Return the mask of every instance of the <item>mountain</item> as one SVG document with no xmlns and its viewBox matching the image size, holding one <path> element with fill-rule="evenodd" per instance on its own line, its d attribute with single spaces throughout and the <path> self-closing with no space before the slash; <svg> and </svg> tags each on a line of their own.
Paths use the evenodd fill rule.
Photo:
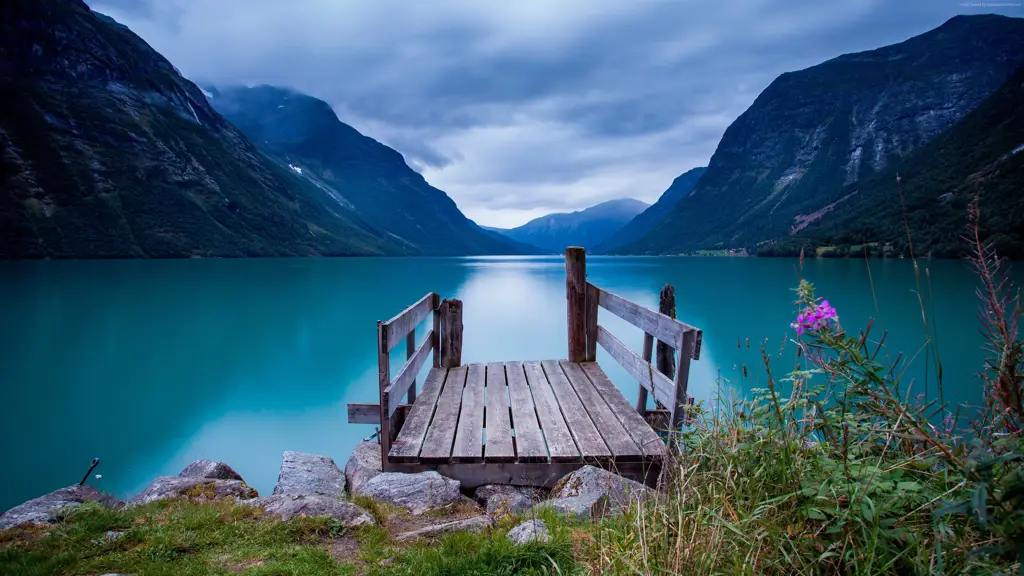
<svg viewBox="0 0 1024 576">
<path fill-rule="evenodd" d="M 645 236 L 615 251 L 637 253 L 671 253 L 685 250 L 746 247 L 785 238 L 816 221 L 839 217 L 863 183 L 894 165 L 956 123 L 999 88 L 1024 59 L 1024 19 L 987 15 L 955 17 L 933 30 L 902 43 L 862 53 L 844 55 L 807 69 L 779 76 L 726 131 L 705 173 L 691 193 L 676 204 L 671 212 Z"/>
<path fill-rule="evenodd" d="M 626 225 L 620 229 L 601 245 L 596 247 L 596 252 L 601 253 L 609 252 L 620 246 L 626 245 L 639 239 L 656 226 L 672 209 L 677 202 L 692 190 L 700 178 L 706 171 L 707 167 L 698 167 L 690 170 L 677 177 L 656 202 L 634 218 Z"/>
<path fill-rule="evenodd" d="M 91 10 L 80 0 L 5 0 L 0 27 L 0 258 L 82 258 L 236 256 L 376 255 L 412 253 L 366 223 L 348 204 L 304 177 L 268 159 L 211 107 L 198 87 L 182 77 L 170 63 L 127 28 Z"/>
<path fill-rule="evenodd" d="M 851 250 L 852 245 L 873 245 L 874 251 L 882 251 L 886 245 L 892 253 L 909 254 L 906 229 L 910 229 L 915 254 L 939 257 L 961 257 L 969 248 L 961 237 L 968 222 L 968 206 L 976 196 L 979 201 L 982 237 L 993 244 L 1000 255 L 1024 260 L 1024 192 L 1020 189 L 1024 180 L 1024 68 L 1023 64 L 998 90 L 951 128 L 927 144 L 916 149 L 899 163 L 861 183 L 857 193 L 846 202 L 843 211 L 834 217 L 813 222 L 786 241 L 763 247 L 762 255 L 795 255 L 801 248 L 834 247 L 828 254 L 834 256 L 863 256 L 863 250 Z M 899 198 L 897 174 L 901 179 L 903 202 Z"/>
<path fill-rule="evenodd" d="M 596 247 L 604 242 L 649 206 L 645 203 L 634 199 L 619 199 L 601 203 L 583 210 L 570 213 L 556 213 L 537 218 L 521 226 L 511 229 L 492 229 L 516 241 L 538 247 L 548 252 L 561 253 L 566 246 L 583 246 L 589 248 Z"/>
<path fill-rule="evenodd" d="M 374 227 L 385 232 L 391 241 L 415 253 L 430 255 L 515 254 L 532 249 L 511 243 L 501 236 L 487 233 L 461 213 L 454 202 L 442 191 L 429 185 L 422 176 L 409 167 L 400 153 L 361 133 L 340 121 L 333 110 L 326 102 L 295 91 L 271 86 L 251 87 L 208 87 L 212 105 L 264 151 L 292 169 L 329 187 Z"/>
</svg>

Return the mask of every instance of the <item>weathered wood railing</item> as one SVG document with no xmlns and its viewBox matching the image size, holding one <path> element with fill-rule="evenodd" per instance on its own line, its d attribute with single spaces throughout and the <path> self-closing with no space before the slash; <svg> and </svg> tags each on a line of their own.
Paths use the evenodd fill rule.
<svg viewBox="0 0 1024 576">
<path fill-rule="evenodd" d="M 699 358 L 702 335 L 700 330 L 684 323 L 667 314 L 651 310 L 587 282 L 585 249 L 578 247 L 568 247 L 565 255 L 566 273 L 569 359 L 577 362 L 596 361 L 596 349 L 598 344 L 629 373 L 639 382 L 637 410 L 646 417 L 648 392 L 655 397 L 657 408 L 667 408 L 671 429 L 677 429 L 683 422 L 685 415 L 684 407 L 691 402 L 687 392 L 690 361 Z M 645 332 L 643 356 L 639 356 L 598 323 L 598 308 L 603 308 Z M 673 378 L 661 372 L 651 364 L 654 339 L 675 351 L 676 363 Z"/>
<path fill-rule="evenodd" d="M 348 407 L 349 423 L 380 424 L 379 435 L 383 456 L 389 453 L 391 443 L 395 440 L 409 406 L 414 403 L 417 395 L 416 378 L 431 353 L 433 366 L 450 368 L 461 365 L 462 335 L 462 302 L 458 300 L 441 300 L 437 293 L 428 293 L 419 300 L 386 322 L 378 322 L 378 369 L 380 400 L 378 404 L 349 403 Z M 406 345 L 406 360 L 392 380 L 389 354 L 403 340 Z M 417 346 L 415 330 L 432 312 L 433 316 L 432 327 Z"/>
</svg>

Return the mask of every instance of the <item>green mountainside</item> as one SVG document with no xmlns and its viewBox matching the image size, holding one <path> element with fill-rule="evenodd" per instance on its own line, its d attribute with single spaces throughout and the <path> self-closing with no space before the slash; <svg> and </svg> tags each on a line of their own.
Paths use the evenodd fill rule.
<svg viewBox="0 0 1024 576">
<path fill-rule="evenodd" d="M 285 166 L 331 189 L 374 227 L 385 232 L 390 241 L 416 253 L 428 255 L 510 254 L 536 251 L 484 231 L 460 212 L 453 201 L 444 192 L 429 185 L 422 176 L 408 166 L 401 154 L 341 122 L 327 102 L 291 90 L 270 86 L 252 87 L 211 87 L 208 93 L 211 104 L 265 152 L 278 159 Z"/>
<path fill-rule="evenodd" d="M 210 107 L 199 88 L 183 78 L 172 65 L 127 28 L 91 11 L 81 0 L 7 0 L 0 21 L 0 258 L 29 258 L 354 255 L 397 254 L 412 252 L 373 228 L 351 208 L 307 180 L 266 158 L 239 132 Z"/>
<path fill-rule="evenodd" d="M 933 30 L 902 43 L 862 53 L 844 55 L 799 72 L 779 76 L 726 131 L 704 175 L 690 194 L 677 202 L 672 211 L 642 238 L 613 250 L 620 253 L 664 254 L 700 249 L 755 248 L 843 217 L 853 198 L 872 196 L 857 191 L 902 162 L 908 155 L 954 125 L 1000 87 L 1024 60 L 1024 19 L 987 15 L 955 17 Z M 933 198 L 946 193 L 942 190 L 932 190 Z"/>
</svg>

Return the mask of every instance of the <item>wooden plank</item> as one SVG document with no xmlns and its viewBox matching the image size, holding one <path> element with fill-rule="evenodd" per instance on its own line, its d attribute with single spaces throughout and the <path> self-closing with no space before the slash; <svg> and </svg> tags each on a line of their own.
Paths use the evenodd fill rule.
<svg viewBox="0 0 1024 576">
<path fill-rule="evenodd" d="M 463 395 L 451 460 L 453 462 L 483 462 L 483 444 L 485 373 L 485 364 L 475 363 L 468 366 L 468 375 Z"/>
<path fill-rule="evenodd" d="M 582 457 L 586 461 L 607 459 L 614 456 L 605 443 L 582 403 L 563 372 L 558 362 L 554 360 L 542 361 L 541 365 L 565 419 L 565 421 Z"/>
<path fill-rule="evenodd" d="M 599 307 L 599 290 L 593 285 L 587 282 L 586 287 L 586 360 L 591 362 L 596 361 L 597 335 L 597 331 Z"/>
<path fill-rule="evenodd" d="M 425 379 L 423 387 L 417 401 L 412 407 L 397 438 L 392 444 L 389 454 L 392 462 L 400 462 L 417 461 L 429 425 L 434 414 L 436 402 L 443 387 L 447 373 L 446 369 L 432 368 Z"/>
<path fill-rule="evenodd" d="M 429 355 L 433 343 L 432 334 L 428 334 L 410 359 L 406 362 L 399 371 L 394 380 L 385 390 L 386 400 L 381 400 L 386 403 L 389 411 L 388 416 L 394 413 L 395 409 L 402 403 L 403 399 L 415 380 L 416 375 L 420 372 Z"/>
<path fill-rule="evenodd" d="M 545 439 L 551 462 L 575 461 L 580 459 L 580 452 L 560 409 L 558 403 L 540 362 L 525 362 L 523 365 L 532 394 L 538 420 Z"/>
<path fill-rule="evenodd" d="M 506 462 L 515 460 L 509 405 L 509 393 L 506 381 L 505 367 L 503 363 L 495 362 L 486 364 L 485 397 L 485 433 L 484 460 L 488 462 Z"/>
<path fill-rule="evenodd" d="M 584 363 L 580 366 L 609 407 L 621 423 L 623 427 L 640 449 L 644 456 L 664 456 L 667 452 L 665 445 L 657 434 L 640 414 L 631 408 L 629 403 L 621 393 L 610 380 L 597 363 Z"/>
<path fill-rule="evenodd" d="M 461 365 L 463 334 L 463 303 L 456 299 L 446 299 L 440 304 L 441 318 L 441 366 L 451 368 Z"/>
<path fill-rule="evenodd" d="M 427 316 L 433 308 L 433 294 L 429 293 L 413 304 L 391 319 L 384 323 L 387 329 L 386 337 L 389 344 L 388 351 L 392 350 L 396 346 L 405 338 L 407 334 L 415 329 Z"/>
<path fill-rule="evenodd" d="M 605 290 L 599 289 L 599 305 L 647 333 L 652 334 L 656 339 L 666 343 L 678 350 L 682 344 L 682 335 L 685 330 L 692 328 L 677 320 L 653 311 Z"/>
<path fill-rule="evenodd" d="M 434 464 L 416 463 L 395 465 L 396 472 L 413 473 L 433 470 L 444 476 L 458 480 L 464 489 L 471 489 L 488 484 L 519 485 L 552 488 L 562 477 L 586 465 L 581 461 L 562 463 L 486 463 Z M 662 465 L 660 459 L 648 462 L 636 462 L 616 464 L 613 471 L 624 477 L 655 487 Z"/>
<path fill-rule="evenodd" d="M 579 399 L 605 444 L 614 457 L 616 462 L 625 461 L 634 461 L 640 459 L 641 453 L 640 449 L 615 415 L 578 363 L 562 360 L 559 365 Z"/>
<path fill-rule="evenodd" d="M 371 403 L 349 403 L 347 407 L 348 415 L 348 423 L 353 424 L 380 424 L 380 407 L 379 403 L 369 404 Z"/>
<path fill-rule="evenodd" d="M 568 350 L 568 359 L 578 362 L 586 359 L 586 257 L 585 249 L 581 247 L 566 247 L 565 252 L 566 286 L 567 308 Z"/>
<path fill-rule="evenodd" d="M 449 369 L 443 388 L 438 399 L 434 416 L 427 430 L 420 453 L 421 461 L 447 462 L 450 457 L 457 427 L 464 387 L 468 369 L 464 366 Z"/>
<path fill-rule="evenodd" d="M 598 326 L 598 342 L 614 359 L 645 387 L 654 394 L 656 400 L 666 406 L 671 406 L 674 399 L 674 385 L 668 378 L 656 371 L 650 363 L 646 362 L 629 349 L 602 326 Z"/>
<path fill-rule="evenodd" d="M 515 449 L 519 462 L 531 462 L 546 461 L 548 455 L 534 403 L 534 399 L 527 381 L 522 362 L 507 362 L 505 366 L 509 394 Z"/>
</svg>

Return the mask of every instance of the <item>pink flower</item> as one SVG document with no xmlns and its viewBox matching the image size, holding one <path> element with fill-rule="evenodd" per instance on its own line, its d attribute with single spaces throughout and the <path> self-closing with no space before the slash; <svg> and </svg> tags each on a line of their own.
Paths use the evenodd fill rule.
<svg viewBox="0 0 1024 576">
<path fill-rule="evenodd" d="M 831 306 L 827 300 L 823 300 L 820 304 L 813 304 L 805 308 L 797 317 L 795 322 L 791 324 L 791 328 L 796 329 L 797 335 L 801 335 L 807 330 L 812 330 L 819 331 L 828 327 L 830 323 L 838 322 L 838 316 L 836 310 Z"/>
</svg>

